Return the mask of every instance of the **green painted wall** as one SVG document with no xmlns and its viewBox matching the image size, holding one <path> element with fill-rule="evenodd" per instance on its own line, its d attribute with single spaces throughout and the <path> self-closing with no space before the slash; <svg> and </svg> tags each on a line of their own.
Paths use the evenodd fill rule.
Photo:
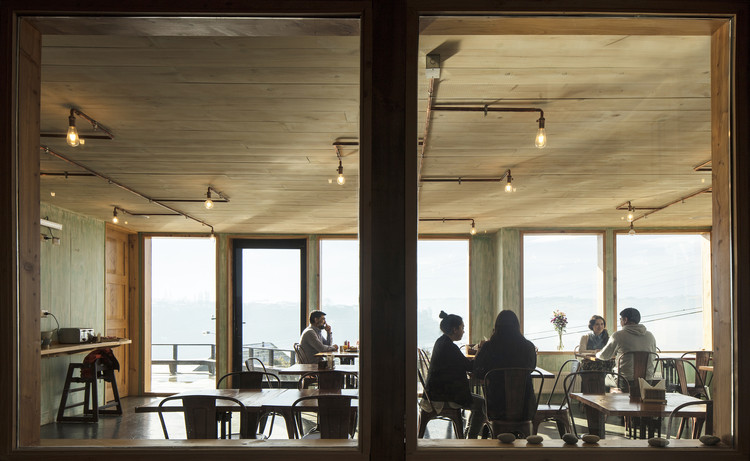
<svg viewBox="0 0 750 461">
<path fill-rule="evenodd" d="M 104 301 L 105 275 L 105 226 L 104 222 L 42 203 L 40 216 L 63 225 L 62 231 L 52 230 L 53 235 L 60 238 L 60 245 L 53 245 L 51 240 L 41 241 L 40 263 L 41 307 L 53 313 L 59 321 L 61 327 L 80 327 L 93 328 L 96 333 L 104 333 L 105 312 Z M 83 354 L 43 358 L 41 362 L 41 425 L 55 420 L 69 362 L 82 362 Z M 50 330 L 56 327 L 54 320 L 48 317 L 41 319 L 41 331 Z M 74 397 L 81 401 L 83 393 L 77 393 Z M 103 399 L 103 384 L 100 388 L 100 395 Z M 50 231 L 42 227 L 43 234 Z"/>
</svg>

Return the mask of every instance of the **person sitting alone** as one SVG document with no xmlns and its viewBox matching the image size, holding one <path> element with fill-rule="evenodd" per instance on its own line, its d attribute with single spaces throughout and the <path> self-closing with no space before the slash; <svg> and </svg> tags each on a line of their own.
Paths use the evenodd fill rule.
<svg viewBox="0 0 750 461">
<path fill-rule="evenodd" d="M 460 316 L 441 311 L 439 315 L 441 319 L 440 328 L 444 334 L 437 339 L 433 348 L 425 386 L 425 392 L 435 407 L 439 405 L 455 405 L 455 408 L 463 408 L 471 411 L 468 428 L 467 438 L 477 438 L 485 419 L 484 410 L 484 400 L 481 396 L 471 393 L 469 380 L 467 375 L 472 369 L 472 363 L 460 350 L 454 342 L 461 340 L 464 334 L 464 323 Z M 438 412 L 438 408 L 433 409 Z"/>
<path fill-rule="evenodd" d="M 311 313 L 309 318 L 310 322 L 309 326 L 302 332 L 299 342 L 299 344 L 304 356 L 300 358 L 305 363 L 318 363 L 318 358 L 314 355 L 321 352 L 333 352 L 338 350 L 338 346 L 333 343 L 333 339 L 331 326 L 326 321 L 326 314 L 319 310 Z M 323 330 L 326 330 L 326 338 L 323 337 Z"/>
</svg>

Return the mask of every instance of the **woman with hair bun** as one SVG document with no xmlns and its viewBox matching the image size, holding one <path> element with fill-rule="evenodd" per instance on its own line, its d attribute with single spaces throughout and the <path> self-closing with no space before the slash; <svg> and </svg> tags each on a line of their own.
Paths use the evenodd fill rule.
<svg viewBox="0 0 750 461">
<path fill-rule="evenodd" d="M 477 438 L 485 419 L 484 412 L 484 400 L 481 396 L 471 393 L 467 372 L 472 371 L 472 363 L 460 350 L 454 342 L 461 340 L 464 334 L 464 323 L 460 316 L 441 311 L 439 316 L 442 320 L 439 327 L 443 333 L 436 341 L 433 348 L 425 388 L 425 392 L 433 403 L 442 403 L 470 410 L 471 414 L 468 427 L 467 438 Z"/>
</svg>

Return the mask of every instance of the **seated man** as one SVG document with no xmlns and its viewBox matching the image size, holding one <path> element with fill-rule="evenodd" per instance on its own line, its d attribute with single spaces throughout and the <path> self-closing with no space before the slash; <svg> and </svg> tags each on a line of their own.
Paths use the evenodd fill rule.
<svg viewBox="0 0 750 461">
<path fill-rule="evenodd" d="M 612 334 L 603 349 L 596 354 L 597 359 L 608 360 L 615 356 L 621 367 L 617 371 L 629 381 L 633 382 L 633 358 L 631 353 L 620 359 L 626 352 L 639 351 L 657 352 L 654 335 L 643 325 L 639 324 L 641 316 L 638 310 L 634 308 L 626 308 L 620 312 L 620 324 L 622 328 Z M 654 360 L 649 360 L 645 379 L 652 380 L 655 367 Z"/>
<path fill-rule="evenodd" d="M 305 363 L 317 363 L 319 358 L 314 355 L 320 352 L 332 352 L 338 350 L 338 346 L 332 343 L 332 337 L 331 326 L 326 323 L 325 313 L 319 310 L 311 313 L 309 318 L 310 324 L 302 333 L 299 342 L 301 348 L 304 354 Z M 322 332 L 323 328 L 327 333 L 327 338 L 324 340 Z"/>
</svg>

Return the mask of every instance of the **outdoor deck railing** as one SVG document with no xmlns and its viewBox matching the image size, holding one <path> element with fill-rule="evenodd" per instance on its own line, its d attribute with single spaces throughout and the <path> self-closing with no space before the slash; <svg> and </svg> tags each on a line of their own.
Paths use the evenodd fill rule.
<svg viewBox="0 0 750 461">
<path fill-rule="evenodd" d="M 151 365 L 168 365 L 170 375 L 177 375 L 178 365 L 188 365 L 207 366 L 209 376 L 214 376 L 216 368 L 216 344 L 179 343 L 153 343 L 152 346 L 167 347 L 171 348 L 171 358 L 157 359 L 151 359 Z M 269 346 L 243 345 L 243 361 L 252 357 L 257 357 L 264 363 L 267 368 L 283 368 L 296 364 L 296 357 L 294 351 L 289 349 L 281 349 L 274 346 Z M 207 358 L 181 358 L 180 348 L 197 347 L 201 346 L 210 348 L 209 354 Z M 195 356 L 194 351 L 191 355 Z"/>
<path fill-rule="evenodd" d="M 216 348 L 215 344 L 197 344 L 193 343 L 167 344 L 154 344 L 151 346 L 171 346 L 172 352 L 172 357 L 168 359 L 151 359 L 151 365 L 168 365 L 169 369 L 170 375 L 176 375 L 178 365 L 191 365 L 206 366 L 210 376 L 214 376 L 216 367 L 215 365 L 216 359 Z M 209 357 L 204 359 L 187 358 L 180 359 L 179 352 L 180 347 L 194 347 L 196 346 L 210 346 L 210 353 Z"/>
</svg>

